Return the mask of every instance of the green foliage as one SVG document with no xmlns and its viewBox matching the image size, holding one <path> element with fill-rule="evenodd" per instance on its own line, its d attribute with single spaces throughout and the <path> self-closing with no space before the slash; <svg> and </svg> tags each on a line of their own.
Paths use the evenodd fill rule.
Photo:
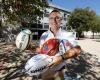
<svg viewBox="0 0 100 80">
<path fill-rule="evenodd" d="M 88 8 L 81 9 L 83 8 L 76 8 L 71 14 L 68 19 L 68 25 L 75 29 L 76 29 L 77 32 L 80 36 L 82 32 L 83 31 L 87 31 L 95 27 L 95 20 L 96 16 L 95 12 L 91 10 L 87 7 Z"/>
<path fill-rule="evenodd" d="M 100 16 L 98 16 L 97 15 L 96 20 L 95 32 L 100 32 Z"/>
<path fill-rule="evenodd" d="M 36 17 L 42 15 L 43 11 L 42 13 L 42 8 L 43 10 L 46 6 L 47 8 L 47 1 L 45 0 L 2 0 L 2 7 L 1 5 L 2 9 L 2 14 L 6 16 L 6 17 L 9 22 L 12 21 L 19 21 L 19 22 L 23 20 L 25 20 L 23 19 L 28 17 L 30 19 L 28 20 L 32 20 L 31 21 L 36 19 Z"/>
</svg>

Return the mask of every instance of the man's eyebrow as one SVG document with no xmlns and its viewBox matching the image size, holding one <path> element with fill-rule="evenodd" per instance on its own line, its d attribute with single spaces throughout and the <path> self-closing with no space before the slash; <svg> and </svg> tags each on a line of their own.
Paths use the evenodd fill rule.
<svg viewBox="0 0 100 80">
<path fill-rule="evenodd" d="M 61 18 L 60 16 L 55 16 L 54 18 L 58 17 Z M 53 17 L 52 15 L 51 17 Z"/>
</svg>

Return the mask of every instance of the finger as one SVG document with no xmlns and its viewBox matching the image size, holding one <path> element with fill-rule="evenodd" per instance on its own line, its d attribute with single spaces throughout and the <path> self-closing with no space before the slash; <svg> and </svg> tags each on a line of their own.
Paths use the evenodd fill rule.
<svg viewBox="0 0 100 80">
<path fill-rule="evenodd" d="M 51 57 L 51 60 L 47 67 L 52 68 L 54 65 L 54 57 Z"/>
<path fill-rule="evenodd" d="M 56 65 L 54 63 L 50 63 L 48 66 L 50 68 L 52 68 Z"/>
<path fill-rule="evenodd" d="M 53 63 L 51 63 L 47 66 L 49 67 L 53 66 Z"/>
</svg>

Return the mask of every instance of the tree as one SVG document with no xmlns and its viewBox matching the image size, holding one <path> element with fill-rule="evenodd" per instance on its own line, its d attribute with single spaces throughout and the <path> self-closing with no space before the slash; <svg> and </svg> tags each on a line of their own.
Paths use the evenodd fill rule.
<svg viewBox="0 0 100 80">
<path fill-rule="evenodd" d="M 77 33 L 78 37 L 79 40 L 79 37 L 83 36 L 81 35 L 83 31 L 88 31 L 90 28 L 95 26 L 95 17 L 96 15 L 94 11 L 89 9 L 88 7 L 83 9 L 81 8 L 76 8 L 70 15 L 68 19 L 68 25 L 75 29 Z"/>
<path fill-rule="evenodd" d="M 31 23 L 29 24 L 36 22 L 37 22 L 37 17 L 42 17 L 42 15 L 45 9 L 48 5 L 48 4 L 47 0 L 0 0 L 0 11 L 1 9 L 0 14 L 1 12 L 0 19 L 0 31 L 3 35 L 5 33 L 3 33 L 6 29 L 7 33 L 4 35 L 8 35 L 8 36 L 12 35 L 12 31 L 13 32 L 16 32 L 14 31 L 19 30 L 19 26 L 21 26 L 21 23 Z M 8 34 L 8 32 L 11 33 L 11 34 Z M 5 40 L 8 38 L 6 37 L 5 37 L 6 39 Z M 8 39 L 9 41 L 9 36 Z M 10 31 L 9 29 L 10 27 Z M 28 26 L 29 28 L 29 25 Z"/>
<path fill-rule="evenodd" d="M 42 12 L 43 14 L 43 10 L 46 6 L 47 8 L 48 2 L 47 4 L 47 0 L 2 0 L 1 3 L 1 9 L 2 13 L 0 14 L 2 14 L 2 18 L 6 17 L 6 21 L 7 20 L 10 22 L 16 21 L 19 22 L 27 20 L 29 20 L 29 22 L 33 21 L 34 19 L 35 21 L 37 16 L 41 16 Z"/>
<path fill-rule="evenodd" d="M 98 32 L 99 34 L 100 30 L 100 16 L 97 16 L 96 19 L 96 23 L 95 32 Z"/>
</svg>

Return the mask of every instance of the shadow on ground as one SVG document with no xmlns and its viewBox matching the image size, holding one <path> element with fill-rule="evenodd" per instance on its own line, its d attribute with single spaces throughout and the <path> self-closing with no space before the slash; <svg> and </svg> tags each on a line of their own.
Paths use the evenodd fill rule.
<svg viewBox="0 0 100 80">
<path fill-rule="evenodd" d="M 5 46 L 7 47 L 8 46 L 8 48 L 10 48 L 9 45 L 5 45 L 7 44 L 3 45 L 1 45 L 0 48 L 0 80 L 34 80 L 34 77 L 30 77 L 24 73 L 22 72 L 24 71 L 22 71 L 27 60 L 33 56 L 33 55 L 28 54 L 27 51 L 21 52 L 19 52 L 13 45 L 12 48 L 11 47 L 10 51 L 5 50 Z M 79 75 L 80 80 L 99 80 L 100 78 L 100 62 L 98 62 L 98 58 L 94 55 L 88 54 L 90 53 L 82 52 L 80 56 L 79 54 L 79 56 L 74 58 L 67 61 L 66 62 L 66 69 L 65 67 L 66 71 L 65 70 L 66 79 L 69 75 L 71 78 L 71 80 L 78 77 Z"/>
<path fill-rule="evenodd" d="M 100 62 L 98 58 L 96 57 L 98 56 L 92 55 L 86 52 L 82 52 L 80 56 L 79 54 L 79 56 L 72 59 L 68 62 L 65 63 L 67 63 L 66 68 L 67 66 L 67 71 L 64 73 L 68 76 L 72 76 L 71 77 L 70 79 L 72 80 L 76 80 L 74 79 L 79 78 L 79 80 L 99 80 L 100 78 Z"/>
<path fill-rule="evenodd" d="M 0 48 L 0 80 L 10 80 L 14 79 L 17 80 L 15 79 L 20 80 L 24 80 L 26 76 L 27 78 L 27 75 L 22 72 L 22 68 L 23 69 L 26 62 L 32 55 L 33 57 L 33 55 L 28 53 L 24 51 L 25 52 L 20 52 L 19 50 L 15 48 L 16 47 L 12 45 L 12 47 L 11 49 L 11 45 L 9 45 L 3 44 L 5 45 L 1 45 Z"/>
</svg>

